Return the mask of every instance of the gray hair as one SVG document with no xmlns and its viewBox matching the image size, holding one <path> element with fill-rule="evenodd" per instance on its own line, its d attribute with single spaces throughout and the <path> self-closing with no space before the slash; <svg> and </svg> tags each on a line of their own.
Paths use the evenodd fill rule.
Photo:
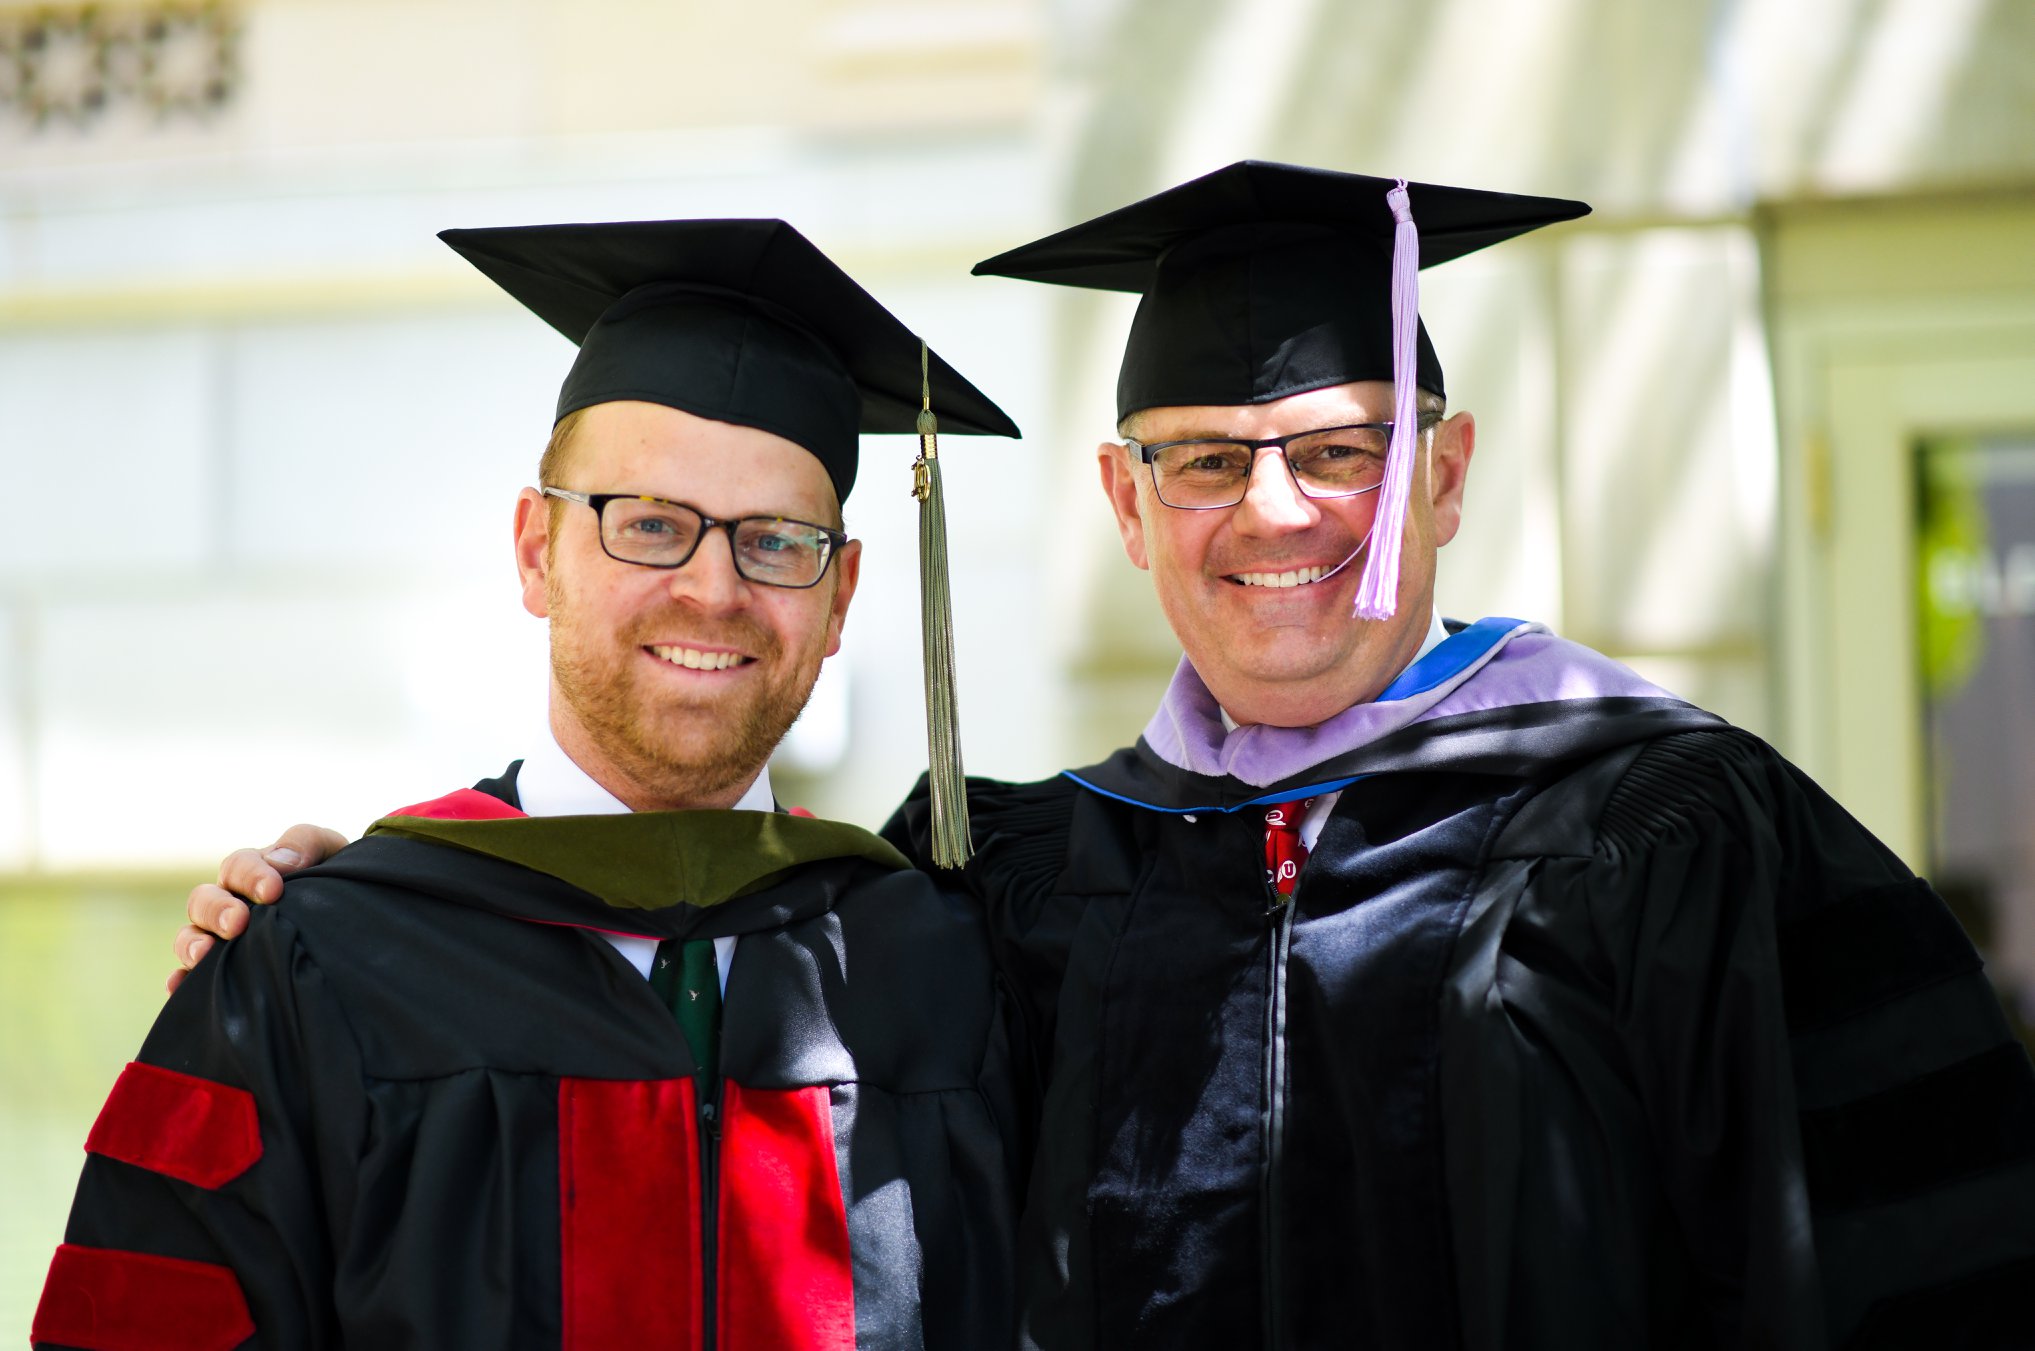
<svg viewBox="0 0 2035 1351">
<path fill-rule="evenodd" d="M 1446 413 L 1445 399 L 1425 389 L 1417 389 L 1415 403 L 1417 414 L 1424 416 L 1431 415 L 1439 419 Z M 1137 435 L 1136 426 L 1137 419 L 1147 410 L 1137 410 L 1127 415 L 1118 422 L 1116 429 L 1117 436 L 1123 440 L 1143 440 Z"/>
</svg>

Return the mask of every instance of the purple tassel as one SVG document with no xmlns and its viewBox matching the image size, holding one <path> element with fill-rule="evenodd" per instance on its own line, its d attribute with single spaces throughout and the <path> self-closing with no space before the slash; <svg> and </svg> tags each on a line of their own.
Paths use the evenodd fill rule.
<svg viewBox="0 0 2035 1351">
<path fill-rule="evenodd" d="M 1356 594 L 1354 616 L 1378 621 L 1395 615 L 1404 520 L 1410 494 L 1417 438 L 1416 385 L 1419 250 L 1418 231 L 1412 217 L 1406 180 L 1400 179 L 1386 197 L 1396 222 L 1392 272 L 1394 426 L 1382 485 L 1378 491 L 1365 568 Z"/>
</svg>

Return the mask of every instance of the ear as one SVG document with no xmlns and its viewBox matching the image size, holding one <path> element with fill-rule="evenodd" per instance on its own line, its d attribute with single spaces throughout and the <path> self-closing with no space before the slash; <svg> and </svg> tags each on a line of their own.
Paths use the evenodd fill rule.
<svg viewBox="0 0 2035 1351">
<path fill-rule="evenodd" d="M 535 617 L 548 618 L 548 605 L 546 594 L 550 514 L 550 502 L 535 489 L 526 487 L 519 492 L 514 515 L 514 531 L 516 563 L 522 586 L 524 609 Z"/>
<path fill-rule="evenodd" d="M 859 582 L 859 568 L 862 551 L 862 541 L 850 539 L 833 558 L 834 588 L 831 601 L 824 655 L 831 658 L 839 651 L 848 608 Z"/>
<path fill-rule="evenodd" d="M 1102 486 L 1116 519 L 1126 554 L 1135 567 L 1149 569 L 1143 521 L 1139 509 L 1139 482 L 1145 468 L 1131 459 L 1129 449 L 1120 443 L 1104 442 L 1098 446 L 1097 454 Z"/>
<path fill-rule="evenodd" d="M 1449 543 L 1460 528 L 1466 480 L 1475 446 L 1476 430 L 1473 415 L 1459 411 L 1435 428 L 1430 468 L 1430 479 L 1436 547 Z"/>
</svg>

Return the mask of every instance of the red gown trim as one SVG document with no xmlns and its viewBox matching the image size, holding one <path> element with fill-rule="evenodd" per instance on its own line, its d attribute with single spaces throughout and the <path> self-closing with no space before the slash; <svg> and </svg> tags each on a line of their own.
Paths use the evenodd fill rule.
<svg viewBox="0 0 2035 1351">
<path fill-rule="evenodd" d="M 31 1341 L 102 1351 L 229 1351 L 256 1332 L 240 1284 L 229 1267 L 139 1253 L 66 1244 L 57 1248 L 31 1328 Z"/>
<path fill-rule="evenodd" d="M 731 1081 L 724 1086 L 720 1160 L 719 1271 L 722 1351 L 769 1351 L 790 1346 L 809 1351 L 852 1351 L 855 1345 L 854 1285 L 844 1201 L 838 1177 L 829 1089 L 823 1085 L 787 1090 L 747 1089 Z"/>
<path fill-rule="evenodd" d="M 123 1069 L 88 1136 L 85 1150 L 210 1190 L 217 1188 L 246 1172 L 262 1154 L 255 1099 L 244 1089 L 134 1061 Z"/>
<path fill-rule="evenodd" d="M 703 1351 L 703 1270 L 699 1141 L 692 1080 L 616 1081 L 567 1078 L 559 1086 L 559 1191 L 562 1267 L 562 1346 L 565 1351 L 607 1351 L 611 1348 L 647 1348 L 657 1351 Z"/>
<path fill-rule="evenodd" d="M 487 820 L 522 818 L 527 814 L 489 794 L 476 789 L 464 788 L 426 802 L 415 804 L 385 814 L 389 817 L 409 817 L 454 820 Z"/>
</svg>

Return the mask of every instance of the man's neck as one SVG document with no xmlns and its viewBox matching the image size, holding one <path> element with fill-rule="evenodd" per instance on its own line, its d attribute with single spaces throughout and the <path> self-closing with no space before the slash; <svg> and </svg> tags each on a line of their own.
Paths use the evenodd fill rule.
<svg viewBox="0 0 2035 1351">
<path fill-rule="evenodd" d="M 522 811 L 531 816 L 618 814 L 632 810 L 568 755 L 548 728 L 524 760 L 515 782 Z M 776 805 L 766 765 L 733 805 L 734 810 L 774 811 Z"/>
</svg>

